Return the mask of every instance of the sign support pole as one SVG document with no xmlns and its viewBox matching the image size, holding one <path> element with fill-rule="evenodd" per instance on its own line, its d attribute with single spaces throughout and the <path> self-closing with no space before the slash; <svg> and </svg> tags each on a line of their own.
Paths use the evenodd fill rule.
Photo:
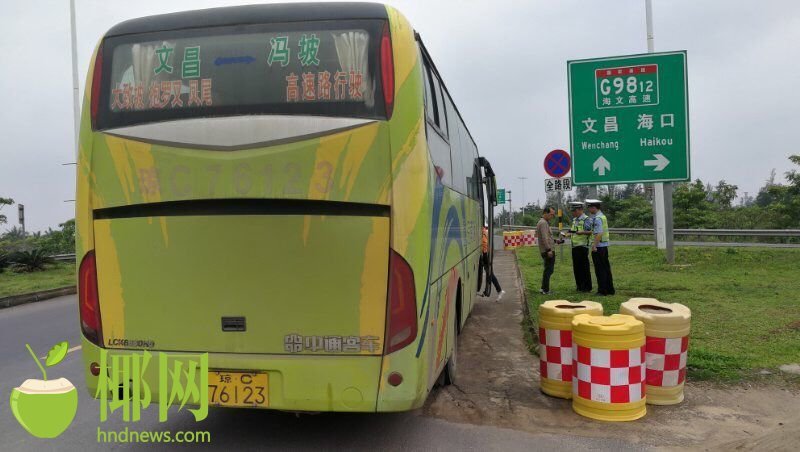
<svg viewBox="0 0 800 452">
<path fill-rule="evenodd" d="M 509 226 L 513 225 L 513 210 L 511 200 L 511 192 L 509 189 L 507 192 L 508 196 L 509 210 Z"/>
<path fill-rule="evenodd" d="M 673 187 L 671 182 L 664 183 L 654 183 L 654 223 L 656 244 L 658 249 L 664 249 L 666 252 L 666 259 L 669 264 L 674 264 L 673 210 L 672 201 Z M 647 42 L 648 53 L 654 53 L 654 38 L 652 12 L 652 0 L 645 0 L 646 12 Z"/>
<path fill-rule="evenodd" d="M 79 150 L 80 115 L 79 90 L 79 81 L 77 55 L 76 19 L 75 6 L 75 0 L 70 0 L 70 18 L 71 40 L 72 77 L 73 87 L 73 110 L 74 132 L 75 155 L 77 157 Z"/>
</svg>

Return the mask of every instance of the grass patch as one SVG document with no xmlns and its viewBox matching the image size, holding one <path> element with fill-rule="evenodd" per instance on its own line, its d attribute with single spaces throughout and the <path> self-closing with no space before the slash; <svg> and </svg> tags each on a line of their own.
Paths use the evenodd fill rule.
<svg viewBox="0 0 800 452">
<path fill-rule="evenodd" d="M 14 273 L 7 269 L 2 273 L 0 273 L 0 297 L 16 295 L 74 285 L 76 280 L 75 271 L 75 264 L 70 262 L 58 263 L 48 265 L 46 270 L 29 273 Z"/>
<path fill-rule="evenodd" d="M 676 247 L 675 265 L 666 265 L 662 252 L 653 247 L 629 246 L 612 246 L 609 252 L 617 295 L 604 297 L 578 293 L 575 287 L 569 246 L 565 245 L 557 257 L 556 269 L 550 283 L 555 295 L 545 297 L 539 294 L 543 262 L 536 248 L 525 248 L 517 251 L 528 299 L 533 325 L 538 328 L 538 306 L 547 299 L 590 300 L 601 302 L 607 315 L 619 312 L 619 304 L 633 297 L 652 297 L 664 302 L 678 302 L 692 309 L 692 324 L 688 362 L 688 374 L 691 379 L 729 382 L 756 379 L 759 371 L 765 369 L 778 374 L 777 367 L 783 364 L 800 362 L 800 250 L 793 249 Z M 593 283 L 596 291 L 596 280 L 593 274 Z"/>
</svg>

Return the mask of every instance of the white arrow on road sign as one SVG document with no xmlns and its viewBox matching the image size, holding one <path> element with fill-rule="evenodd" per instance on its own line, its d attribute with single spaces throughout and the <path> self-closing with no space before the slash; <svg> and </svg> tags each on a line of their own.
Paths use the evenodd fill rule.
<svg viewBox="0 0 800 452">
<path fill-rule="evenodd" d="M 598 171 L 599 176 L 605 176 L 606 171 L 610 171 L 611 167 L 610 162 L 601 156 L 593 163 L 593 171 Z"/>
<path fill-rule="evenodd" d="M 651 167 L 655 167 L 653 171 L 661 171 L 669 165 L 670 161 L 666 157 L 661 154 L 654 154 L 653 156 L 656 160 L 644 160 L 644 166 Z"/>
</svg>

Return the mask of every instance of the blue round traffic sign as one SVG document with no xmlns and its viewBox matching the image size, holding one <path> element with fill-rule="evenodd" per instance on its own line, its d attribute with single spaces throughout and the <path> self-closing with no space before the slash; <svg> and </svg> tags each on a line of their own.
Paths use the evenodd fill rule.
<svg viewBox="0 0 800 452">
<path fill-rule="evenodd" d="M 563 150 L 560 149 L 556 149 L 547 154 L 544 160 L 544 168 L 547 174 L 555 178 L 560 178 L 567 174 L 570 170 L 571 163 L 569 154 Z"/>
</svg>

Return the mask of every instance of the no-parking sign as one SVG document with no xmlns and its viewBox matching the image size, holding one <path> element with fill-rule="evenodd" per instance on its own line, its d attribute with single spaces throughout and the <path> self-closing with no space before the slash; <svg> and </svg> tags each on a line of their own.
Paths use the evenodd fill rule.
<svg viewBox="0 0 800 452">
<path fill-rule="evenodd" d="M 556 149 L 547 154 L 544 160 L 544 169 L 547 174 L 554 178 L 560 178 L 566 175 L 570 170 L 570 155 L 562 149 Z"/>
</svg>

